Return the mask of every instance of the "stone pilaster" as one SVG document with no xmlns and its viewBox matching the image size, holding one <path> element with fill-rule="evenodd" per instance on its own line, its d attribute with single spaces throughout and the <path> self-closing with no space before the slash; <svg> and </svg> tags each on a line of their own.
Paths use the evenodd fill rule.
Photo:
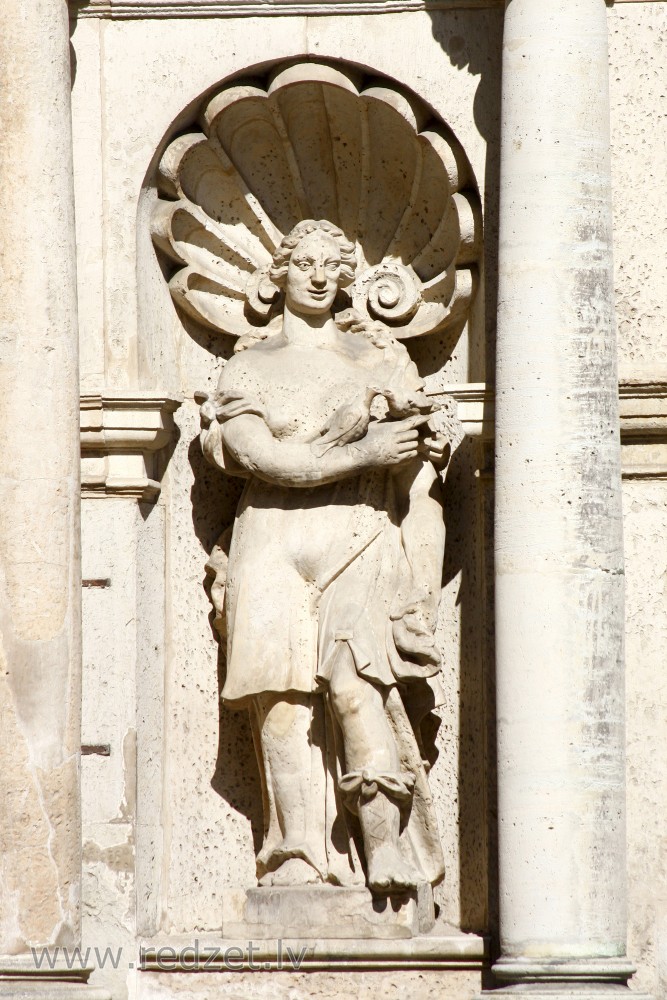
<svg viewBox="0 0 667 1000">
<path fill-rule="evenodd" d="M 17 980 L 29 979 L 42 996 L 71 989 L 57 980 L 86 979 L 86 970 L 65 970 L 62 960 L 38 970 L 31 950 L 79 945 L 81 853 L 79 789 L 81 651 L 80 604 L 78 353 L 70 103 L 70 69 L 67 3 L 63 0 L 5 0 L 0 7 L 0 219 L 0 663 L 0 993 L 17 993 Z"/>
<path fill-rule="evenodd" d="M 504 992 L 555 996 L 573 990 L 597 996 L 623 989 L 633 970 L 626 956 L 624 720 L 623 654 L 624 602 L 619 424 L 612 272 L 607 30 L 605 0 L 509 0 L 506 9 L 503 66 L 501 199 L 496 414 L 496 583 L 501 957 L 493 969 Z"/>
</svg>

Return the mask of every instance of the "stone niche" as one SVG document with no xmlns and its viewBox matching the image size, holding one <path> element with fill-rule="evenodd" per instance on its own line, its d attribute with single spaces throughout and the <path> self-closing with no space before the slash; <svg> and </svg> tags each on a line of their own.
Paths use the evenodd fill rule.
<svg viewBox="0 0 667 1000">
<path fill-rule="evenodd" d="M 453 131 L 420 98 L 389 80 L 341 63 L 294 62 L 234 80 L 208 94 L 175 134 L 165 137 L 149 196 L 150 226 L 158 263 L 182 328 L 180 433 L 165 490 L 175 554 L 168 584 L 180 654 L 167 670 L 165 694 L 173 730 L 165 745 L 165 778 L 176 791 L 167 820 L 169 851 L 161 872 L 163 901 L 183 887 L 184 899 L 172 910 L 170 942 L 204 924 L 212 950 L 218 940 L 260 940 L 270 967 L 279 938 L 309 941 L 304 968 L 475 968 L 483 961 L 487 913 L 485 767 L 483 508 L 477 452 L 457 418 L 456 400 L 483 345 L 483 247 L 480 197 L 471 165 Z M 317 693 L 249 679 L 252 645 L 260 659 L 293 609 L 286 586 L 281 615 L 262 614 L 262 599 L 240 615 L 228 609 L 245 556 L 262 525 L 246 530 L 247 497 L 257 482 L 227 434 L 240 421 L 263 421 L 273 447 L 305 447 L 334 466 L 349 444 L 362 450 L 378 427 L 429 423 L 424 463 L 433 474 L 432 495 L 438 494 L 435 523 L 417 518 L 411 567 L 429 550 L 434 587 L 414 572 L 413 584 L 429 594 L 428 615 L 405 599 L 399 612 L 385 600 L 390 675 L 376 677 L 356 623 L 330 599 L 327 627 L 321 607 L 339 574 L 358 609 L 362 574 L 385 574 L 388 542 L 377 525 L 341 523 L 339 556 L 330 579 L 312 582 L 309 608 L 298 612 L 289 658 L 308 631 L 331 632 L 329 655 L 314 639 L 313 684 Z M 348 429 L 352 404 L 334 378 L 330 417 L 307 443 L 308 420 L 317 421 L 308 375 L 299 380 L 291 355 L 276 354 L 267 382 L 257 386 L 252 359 L 271 359 L 294 321 L 296 332 L 331 330 L 321 345 L 337 365 L 339 345 L 359 339 L 364 377 L 349 390 L 369 389 L 352 433 Z M 353 675 L 382 696 L 400 760 L 396 766 L 352 767 L 345 720 L 331 679 L 341 656 L 356 664 Z M 298 726 L 305 710 L 304 742 L 322 772 L 306 787 L 307 846 L 284 833 L 286 802 L 273 777 L 278 765 L 265 732 L 273 710 L 264 695 L 280 689 L 290 710 L 275 725 Z M 293 264 L 307 243 L 306 269 L 328 251 L 340 271 L 321 325 L 311 319 L 319 307 L 296 317 Z M 393 818 L 383 813 L 366 826 L 363 810 L 384 799 L 396 805 L 395 845 L 404 868 L 373 875 L 371 825 L 391 829 Z M 380 511 L 400 548 L 406 520 L 383 502 L 337 493 L 326 501 L 333 521 L 344 508 Z M 305 463 L 272 484 L 281 493 L 254 503 L 292 513 L 301 502 Z M 153 943 L 145 954 L 146 968 L 160 969 L 155 955 L 166 926 L 147 910 L 142 925 Z M 206 903 L 190 890 L 198 856 L 205 858 Z M 272 575 L 269 541 L 249 572 L 254 580 Z M 415 677 L 425 692 L 412 707 L 404 693 Z M 325 488 L 314 478 L 305 491 L 312 495 Z M 344 576 L 365 559 L 359 578 Z M 138 896 L 157 896 L 149 883 Z"/>
</svg>

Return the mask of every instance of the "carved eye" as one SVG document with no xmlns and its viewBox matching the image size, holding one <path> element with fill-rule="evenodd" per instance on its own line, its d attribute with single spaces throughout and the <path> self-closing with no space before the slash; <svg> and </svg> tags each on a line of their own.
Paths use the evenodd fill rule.
<svg viewBox="0 0 667 1000">
<path fill-rule="evenodd" d="M 305 261 L 299 261 L 298 263 L 297 261 L 297 266 L 300 270 L 304 271 L 308 270 L 310 266 L 309 262 Z"/>
<path fill-rule="evenodd" d="M 333 270 L 338 270 L 340 267 L 340 263 L 335 261 L 331 261 L 326 264 L 326 267 L 330 270 L 335 271 Z"/>
</svg>

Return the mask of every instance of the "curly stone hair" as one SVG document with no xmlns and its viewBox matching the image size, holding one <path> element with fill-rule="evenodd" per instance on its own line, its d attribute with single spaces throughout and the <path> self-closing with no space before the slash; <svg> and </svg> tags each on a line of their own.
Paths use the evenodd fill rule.
<svg viewBox="0 0 667 1000">
<path fill-rule="evenodd" d="M 273 259 L 269 274 L 271 282 L 280 288 L 284 287 L 290 260 L 293 251 L 304 237 L 315 231 L 320 231 L 327 234 L 337 242 L 341 257 L 341 266 L 339 282 L 340 287 L 346 287 L 353 282 L 357 266 L 355 245 L 348 240 L 340 228 L 326 220 L 303 220 L 294 227 L 283 239 L 273 254 Z"/>
</svg>

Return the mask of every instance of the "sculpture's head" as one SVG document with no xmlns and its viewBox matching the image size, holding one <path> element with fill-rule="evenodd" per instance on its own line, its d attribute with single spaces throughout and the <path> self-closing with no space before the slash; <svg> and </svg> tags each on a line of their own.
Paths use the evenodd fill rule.
<svg viewBox="0 0 667 1000">
<path fill-rule="evenodd" d="M 307 315 L 321 315 L 331 310 L 338 289 L 350 285 L 354 278 L 356 268 L 355 245 L 347 240 L 340 228 L 327 221 L 303 220 L 285 237 L 275 251 L 269 275 L 273 284 L 285 290 L 286 305 L 291 311 Z"/>
</svg>

